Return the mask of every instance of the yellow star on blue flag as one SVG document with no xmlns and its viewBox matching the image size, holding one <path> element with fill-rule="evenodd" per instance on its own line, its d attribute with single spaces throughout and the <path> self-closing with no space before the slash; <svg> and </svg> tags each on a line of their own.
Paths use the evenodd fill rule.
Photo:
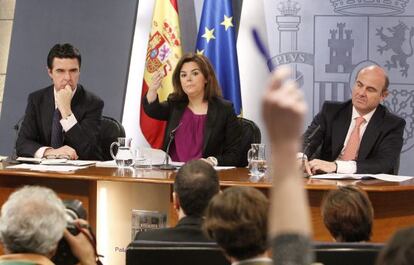
<svg viewBox="0 0 414 265">
<path fill-rule="evenodd" d="M 234 27 L 233 23 L 232 22 L 233 17 L 227 17 L 225 14 L 224 16 L 224 20 L 219 24 L 224 26 L 226 31 L 227 31 L 229 27 Z"/>
<path fill-rule="evenodd" d="M 206 27 L 205 28 L 205 33 L 201 36 L 207 40 L 207 44 L 211 39 L 215 39 L 214 32 L 214 28 L 211 29 L 211 30 Z"/>
</svg>

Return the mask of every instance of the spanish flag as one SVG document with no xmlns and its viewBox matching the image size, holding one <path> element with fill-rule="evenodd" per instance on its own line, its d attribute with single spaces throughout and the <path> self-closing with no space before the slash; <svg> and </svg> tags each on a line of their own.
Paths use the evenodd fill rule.
<svg viewBox="0 0 414 265">
<path fill-rule="evenodd" d="M 147 49 L 145 70 L 141 97 L 145 96 L 152 81 L 152 77 L 159 69 L 163 69 L 165 77 L 162 82 L 161 87 L 158 91 L 158 95 L 160 102 L 164 101 L 173 90 L 172 83 L 172 74 L 178 61 L 182 55 L 181 37 L 179 25 L 179 20 L 177 0 L 156 0 L 152 21 L 152 27 L 149 38 Z M 144 136 L 152 148 L 161 148 L 163 143 L 164 136 L 166 125 L 166 121 L 161 121 L 153 119 L 146 115 L 141 102 L 140 115 L 140 126 Z"/>
</svg>

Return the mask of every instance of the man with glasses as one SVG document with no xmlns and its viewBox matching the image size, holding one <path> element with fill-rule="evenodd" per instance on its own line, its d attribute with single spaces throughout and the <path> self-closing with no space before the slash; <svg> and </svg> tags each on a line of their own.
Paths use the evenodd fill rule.
<svg viewBox="0 0 414 265">
<path fill-rule="evenodd" d="M 104 103 L 101 99 L 85 89 L 78 82 L 80 74 L 81 56 L 78 49 L 70 44 L 56 44 L 50 51 L 47 58 L 48 74 L 54 84 L 29 94 L 25 115 L 16 144 L 16 151 L 18 156 L 41 158 L 61 158 L 95 160 L 101 160 L 101 152 L 98 142 L 103 107 Z"/>
</svg>

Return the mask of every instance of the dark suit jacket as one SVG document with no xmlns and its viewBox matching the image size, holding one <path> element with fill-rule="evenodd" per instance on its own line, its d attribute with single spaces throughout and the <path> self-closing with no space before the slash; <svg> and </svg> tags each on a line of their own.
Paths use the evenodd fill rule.
<svg viewBox="0 0 414 265">
<path fill-rule="evenodd" d="M 389 112 L 386 107 L 379 104 L 368 125 L 362 138 L 356 162 L 357 166 L 357 173 L 369 173 L 373 174 L 380 173 L 392 173 L 398 162 L 403 143 L 403 136 L 405 124 L 405 120 Z M 309 158 L 312 157 L 319 147 L 321 152 L 314 157 L 328 161 L 333 161 L 337 159 L 342 149 L 352 116 L 352 101 L 345 102 L 325 102 L 320 112 L 314 118 L 304 135 L 304 151 Z M 320 128 L 310 140 L 309 135 L 313 133 L 318 125 Z"/>
<path fill-rule="evenodd" d="M 225 166 L 237 166 L 240 154 L 241 132 L 241 125 L 237 118 L 233 109 L 232 103 L 221 98 L 213 98 L 208 104 L 207 118 L 206 122 L 202 152 L 204 158 L 211 156 L 217 157 L 218 165 Z M 171 131 L 178 126 L 188 102 L 182 101 L 173 101 L 169 99 L 161 103 L 157 100 L 149 104 L 144 95 L 144 110 L 147 115 L 155 119 L 168 121 L 164 139 L 163 151 L 165 150 L 169 140 L 169 136 Z"/>
<path fill-rule="evenodd" d="M 102 160 L 101 150 L 98 143 L 100 127 L 100 123 L 102 118 L 103 101 L 93 94 L 87 91 L 79 84 L 73 98 L 71 104 L 72 111 L 78 122 L 70 130 L 64 133 L 64 144 L 74 148 L 80 159 Z M 28 102 L 23 122 L 21 126 L 16 144 L 16 151 L 18 156 L 24 156 L 33 157 L 36 151 L 43 146 L 50 146 L 51 142 L 51 130 L 54 110 L 55 108 L 53 85 L 31 93 L 28 98 Z"/>
<path fill-rule="evenodd" d="M 171 228 L 154 229 L 137 233 L 134 240 L 160 241 L 181 242 L 213 242 L 205 237 L 201 229 L 202 222 L 202 218 L 196 217 L 186 216 L 180 220 L 175 227 Z"/>
</svg>

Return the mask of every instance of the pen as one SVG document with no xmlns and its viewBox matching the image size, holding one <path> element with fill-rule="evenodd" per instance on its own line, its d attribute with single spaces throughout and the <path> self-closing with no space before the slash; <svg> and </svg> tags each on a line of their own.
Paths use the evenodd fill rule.
<svg viewBox="0 0 414 265">
<path fill-rule="evenodd" d="M 253 28 L 252 31 L 253 38 L 255 42 L 256 46 L 262 55 L 265 60 L 270 72 L 272 72 L 276 67 L 274 66 L 267 48 L 266 47 L 260 37 L 258 32 L 256 28 Z"/>
<path fill-rule="evenodd" d="M 260 37 L 260 36 L 256 28 L 252 28 L 252 33 L 255 44 L 261 54 L 265 60 L 270 72 L 274 71 L 276 68 L 272 61 L 268 50 L 264 44 L 264 43 Z M 303 77 L 304 76 L 300 75 L 294 80 L 297 81 Z"/>
</svg>

